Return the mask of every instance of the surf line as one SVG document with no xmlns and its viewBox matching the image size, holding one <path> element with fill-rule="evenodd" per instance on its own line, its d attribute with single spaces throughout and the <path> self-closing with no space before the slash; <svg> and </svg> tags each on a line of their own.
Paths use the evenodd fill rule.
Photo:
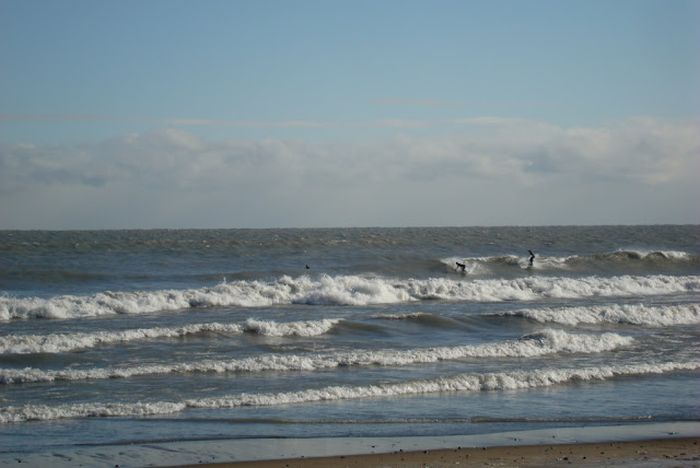
<svg viewBox="0 0 700 468">
<path fill-rule="evenodd" d="M 528 268 L 533 268 L 534 266 L 534 260 L 536 256 L 535 255 L 532 251 L 532 250 L 528 249 L 528 252 L 530 256 L 528 259 Z M 462 273 L 465 273 L 466 269 L 466 262 L 463 263 L 459 262 L 455 262 L 455 263 Z"/>
</svg>

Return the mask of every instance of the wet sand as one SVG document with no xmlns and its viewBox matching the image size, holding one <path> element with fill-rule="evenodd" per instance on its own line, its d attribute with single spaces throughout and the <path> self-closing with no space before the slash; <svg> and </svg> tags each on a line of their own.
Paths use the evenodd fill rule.
<svg viewBox="0 0 700 468">
<path fill-rule="evenodd" d="M 269 468 L 334 467 L 410 467 L 501 466 L 542 467 L 562 466 L 661 467 L 700 467 L 700 421 L 677 421 L 673 422 L 598 426 L 546 428 L 533 430 L 464 435 L 396 437 L 337 437 L 317 438 L 176 440 L 170 441 L 143 440 L 117 444 L 50 447 L 40 451 L 0 453 L 0 466 L 15 466 L 69 468 L 80 466 L 114 468 L 188 466 Z"/>
<path fill-rule="evenodd" d="M 666 439 L 604 443 L 589 443 L 469 448 L 456 447 L 451 449 L 427 450 L 410 452 L 396 451 L 392 453 L 272 460 L 210 464 L 182 465 L 216 468 L 230 467 L 241 468 L 263 468 L 382 467 L 436 467 L 457 466 L 542 467 L 565 466 L 580 466 L 691 467 L 700 467 L 700 438 Z"/>
</svg>

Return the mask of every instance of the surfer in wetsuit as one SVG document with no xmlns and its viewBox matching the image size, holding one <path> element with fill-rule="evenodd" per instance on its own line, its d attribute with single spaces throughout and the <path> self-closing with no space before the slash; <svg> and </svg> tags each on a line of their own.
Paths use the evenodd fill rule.
<svg viewBox="0 0 700 468">
<path fill-rule="evenodd" d="M 465 272 L 466 265 L 464 263 L 456 262 L 455 262 L 457 266 L 461 269 L 462 272 Z"/>
<path fill-rule="evenodd" d="M 528 250 L 529 254 L 530 254 L 529 261 L 529 268 L 532 268 L 534 263 L 535 255 L 531 250 Z"/>
</svg>

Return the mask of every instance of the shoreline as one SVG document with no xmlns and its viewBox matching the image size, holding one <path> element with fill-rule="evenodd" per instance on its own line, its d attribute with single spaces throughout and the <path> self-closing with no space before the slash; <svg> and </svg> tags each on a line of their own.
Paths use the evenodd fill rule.
<svg viewBox="0 0 700 468">
<path fill-rule="evenodd" d="M 412 467 L 485 466 L 515 467 L 524 466 L 551 467 L 567 465 L 591 467 L 596 466 L 673 467 L 700 467 L 700 437 L 675 439 L 657 439 L 621 442 L 536 445 L 457 448 L 407 452 L 397 451 L 390 453 L 322 457 L 214 463 L 191 465 L 180 465 L 176 468 L 192 468 L 196 466 L 211 468 L 313 468 L 338 467 L 358 468 L 373 467 Z"/>
<path fill-rule="evenodd" d="M 35 466 L 72 467 L 81 465 L 94 467 L 191 466 L 269 468 L 273 467 L 374 466 L 451 466 L 458 464 L 495 463 L 507 466 L 550 466 L 573 463 L 577 466 L 606 464 L 616 466 L 662 466 L 667 462 L 672 466 L 700 466 L 700 421 L 553 428 L 480 434 L 439 436 L 269 439 L 238 439 L 86 446 L 56 447 L 33 453 L 11 452 L 0 453 L 0 466 Z"/>
</svg>

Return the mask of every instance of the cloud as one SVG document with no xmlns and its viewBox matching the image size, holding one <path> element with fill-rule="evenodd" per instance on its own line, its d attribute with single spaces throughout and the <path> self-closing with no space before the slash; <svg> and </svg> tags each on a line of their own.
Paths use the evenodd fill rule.
<svg viewBox="0 0 700 468">
<path fill-rule="evenodd" d="M 540 222 L 558 223 L 555 213 L 566 212 L 565 206 L 586 206 L 585 200 L 596 198 L 598 205 L 579 212 L 581 219 L 616 220 L 614 209 L 642 213 L 658 188 L 666 199 L 657 209 L 684 214 L 686 220 L 695 220 L 696 177 L 700 172 L 700 135 L 697 122 L 671 122 L 652 119 L 634 119 L 604 128 L 564 128 L 542 122 L 514 119 L 479 118 L 460 122 L 459 131 L 443 136 L 396 136 L 368 143 L 315 142 L 271 139 L 210 141 L 176 127 L 123 136 L 93 144 L 73 145 L 0 145 L 0 229 L 25 225 L 44 228 L 41 217 L 71 212 L 71 217 L 56 218 L 79 224 L 53 227 L 175 226 L 366 225 L 446 224 L 457 215 L 462 224 L 512 223 L 527 206 L 548 206 Z M 81 210 L 93 213 L 89 223 L 75 214 Z M 609 200 L 608 206 L 599 206 L 602 195 Z"/>
</svg>

